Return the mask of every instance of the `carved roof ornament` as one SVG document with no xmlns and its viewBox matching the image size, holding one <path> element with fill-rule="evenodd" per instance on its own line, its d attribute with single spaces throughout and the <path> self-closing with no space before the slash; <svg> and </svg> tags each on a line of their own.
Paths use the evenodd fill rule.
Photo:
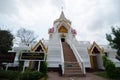
<svg viewBox="0 0 120 80">
<path fill-rule="evenodd" d="M 36 45 L 32 48 L 31 46 L 31 51 L 35 51 L 37 48 L 41 47 L 44 52 L 47 53 L 48 51 L 48 47 L 46 47 L 42 41 L 41 39 L 37 44 L 36 42 Z"/>
<path fill-rule="evenodd" d="M 49 28 L 48 32 L 49 34 L 54 32 L 54 28 L 52 27 L 53 28 Z"/>
<path fill-rule="evenodd" d="M 54 23 L 59 22 L 65 21 L 67 23 L 71 24 L 71 21 L 67 19 L 66 18 L 63 11 L 62 11 L 59 18 L 54 21 Z"/>
<path fill-rule="evenodd" d="M 92 54 L 93 50 L 95 49 L 99 50 L 96 52 L 100 51 L 98 52 L 102 53 L 102 51 L 100 47 L 98 46 L 100 45 L 96 45 L 98 44 L 94 41 L 92 45 L 90 47 L 88 51 L 89 51 L 89 54 Z"/>
<path fill-rule="evenodd" d="M 71 33 L 75 35 L 77 34 L 76 30 L 75 29 L 71 29 Z"/>
</svg>

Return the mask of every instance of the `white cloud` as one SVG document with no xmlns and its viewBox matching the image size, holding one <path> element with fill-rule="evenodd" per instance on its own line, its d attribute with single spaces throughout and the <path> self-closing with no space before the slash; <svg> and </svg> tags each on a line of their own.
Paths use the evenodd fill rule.
<svg viewBox="0 0 120 80">
<path fill-rule="evenodd" d="M 3 14 L 11 15 L 12 14 L 18 14 L 17 1 L 18 0 L 0 0 L 0 13 Z"/>
<path fill-rule="evenodd" d="M 105 38 L 105 34 L 108 33 L 110 33 L 112 24 L 113 25 L 120 25 L 120 14 L 119 16 L 120 10 L 120 4 L 119 6 L 120 0 L 0 0 L 0 25 L 7 25 L 14 29 L 14 31 L 15 31 L 21 27 L 24 27 L 31 30 L 35 31 L 36 34 L 38 34 L 40 39 L 43 38 L 48 38 L 48 36 L 47 32 L 49 28 L 53 26 L 53 21 L 59 17 L 61 10 L 62 5 L 64 8 L 63 10 L 65 14 L 66 18 L 70 19 L 72 22 L 72 27 L 76 29 L 78 34 L 77 38 L 81 40 L 87 40 L 92 42 L 95 41 L 99 43 L 97 44 L 106 44 L 108 43 Z"/>
</svg>

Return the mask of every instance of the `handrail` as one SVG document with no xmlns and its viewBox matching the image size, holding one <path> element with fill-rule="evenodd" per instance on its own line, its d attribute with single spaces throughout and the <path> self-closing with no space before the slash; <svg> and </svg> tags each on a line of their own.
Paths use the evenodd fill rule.
<svg viewBox="0 0 120 80">
<path fill-rule="evenodd" d="M 73 44 L 72 44 L 70 40 L 67 40 L 68 43 L 72 49 L 77 60 L 78 61 L 84 75 L 85 74 L 86 74 L 85 68 L 83 60 L 79 54 L 77 50 Z"/>
<path fill-rule="evenodd" d="M 62 67 L 62 74 L 64 74 L 64 58 L 63 53 L 63 49 L 62 44 L 60 39 L 60 42 L 61 51 L 61 55 L 62 63 L 61 61 Z"/>
</svg>

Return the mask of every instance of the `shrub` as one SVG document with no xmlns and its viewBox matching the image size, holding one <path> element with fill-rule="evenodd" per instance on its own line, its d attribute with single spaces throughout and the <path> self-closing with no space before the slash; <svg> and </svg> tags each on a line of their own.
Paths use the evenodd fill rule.
<svg viewBox="0 0 120 80">
<path fill-rule="evenodd" d="M 106 56 L 102 56 L 103 62 L 103 66 L 105 67 L 107 59 Z"/>
<path fill-rule="evenodd" d="M 47 76 L 47 70 L 48 72 L 47 68 L 48 70 L 47 66 L 47 62 L 43 61 L 41 61 L 40 70 L 40 72 L 44 74 L 44 76 Z"/>
<path fill-rule="evenodd" d="M 103 56 L 103 64 L 105 68 L 107 74 L 110 78 L 114 78 L 114 79 L 119 77 L 120 70 L 119 72 L 115 66 L 115 64 L 110 60 L 106 58 L 108 57 Z"/>
<path fill-rule="evenodd" d="M 4 79 L 13 80 L 17 80 L 18 74 L 19 76 L 19 72 L 17 71 L 8 71 L 0 70 L 0 78 Z"/>
<path fill-rule="evenodd" d="M 41 72 L 35 71 L 31 72 L 33 71 L 27 71 L 25 72 L 20 74 L 19 79 L 20 80 L 38 80 L 43 77 L 43 74 Z"/>
<path fill-rule="evenodd" d="M 21 71 L 21 73 L 18 71 L 10 71 L 0 70 L 0 80 L 39 80 L 44 77 L 46 78 L 46 76 L 44 76 L 44 74 L 40 72 L 36 71 L 25 71 L 23 74 Z"/>
<path fill-rule="evenodd" d="M 109 60 L 107 60 L 106 63 L 105 67 L 107 72 L 107 75 L 111 78 L 115 78 L 116 76 L 116 68 L 114 64 L 112 64 L 114 63 Z"/>
</svg>

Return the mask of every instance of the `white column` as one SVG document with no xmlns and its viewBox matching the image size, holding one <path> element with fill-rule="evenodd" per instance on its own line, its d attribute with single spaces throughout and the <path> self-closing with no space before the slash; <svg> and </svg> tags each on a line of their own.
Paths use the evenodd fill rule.
<svg viewBox="0 0 120 80">
<path fill-rule="evenodd" d="M 25 64 L 23 66 L 23 73 L 25 70 Z M 23 62 L 25 63 L 25 61 Z"/>
<path fill-rule="evenodd" d="M 6 72 L 8 69 L 8 64 L 10 63 L 6 64 Z"/>
<path fill-rule="evenodd" d="M 40 69 L 40 60 L 38 66 L 38 72 Z"/>
</svg>

